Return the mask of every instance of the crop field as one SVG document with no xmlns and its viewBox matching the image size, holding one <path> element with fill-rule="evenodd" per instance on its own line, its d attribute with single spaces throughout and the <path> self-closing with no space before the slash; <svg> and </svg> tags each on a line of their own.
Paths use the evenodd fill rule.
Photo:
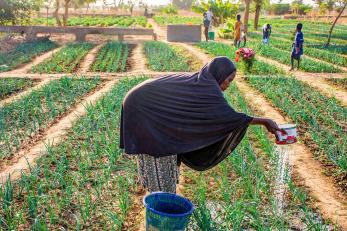
<svg viewBox="0 0 347 231">
<path fill-rule="evenodd" d="M 83 17 L 70 17 L 68 20 L 67 25 L 70 26 L 89 26 L 112 27 L 148 27 L 151 25 L 147 23 L 147 19 L 143 16 L 136 16 L 128 17 L 122 16 L 110 17 L 112 16 L 104 17 L 97 16 L 95 17 L 85 16 Z M 32 24 L 37 25 L 47 25 L 47 19 L 45 18 L 36 18 L 32 20 Z M 56 22 L 55 18 L 48 18 L 48 25 L 51 26 L 55 26 Z"/>
<path fill-rule="evenodd" d="M 43 40 L 30 42 L 26 42 L 19 45 L 13 50 L 6 53 L 0 53 L 0 72 L 5 72 L 13 69 L 17 67 L 22 64 L 27 63 L 33 59 L 36 56 L 53 49 L 57 47 L 57 44 L 47 39 L 48 40 Z"/>
<path fill-rule="evenodd" d="M 342 87 L 346 90 L 347 90 L 347 77 L 339 79 L 332 78 L 326 80 L 330 81 L 329 82 L 337 86 L 341 86 Z"/>
<path fill-rule="evenodd" d="M 82 97 L 94 88 L 100 83 L 100 79 L 88 80 L 81 79 L 62 78 L 62 79 L 53 81 L 39 90 L 34 91 L 20 100 L 4 106 L 1 109 L 0 126 L 0 135 L 1 139 L 0 146 L 0 161 L 11 156 L 11 155 L 27 142 L 60 116 Z"/>
<path fill-rule="evenodd" d="M 173 47 L 163 42 L 151 41 L 144 43 L 144 52 L 147 58 L 148 66 L 151 70 L 158 71 L 180 71 L 187 72 L 192 70 L 187 59 L 183 55 L 178 53 Z"/>
<path fill-rule="evenodd" d="M 95 45 L 88 43 L 74 43 L 67 45 L 61 50 L 55 54 L 53 54 L 51 58 L 37 65 L 32 67 L 32 72 L 35 73 L 71 73 L 77 69 L 80 62 Z"/>
<path fill-rule="evenodd" d="M 300 71 L 289 72 L 291 47 L 293 38 L 292 32 L 298 21 L 281 19 L 260 19 L 260 27 L 269 20 L 274 26 L 269 45 L 262 45 L 261 30 L 253 31 L 252 19 L 246 45 L 256 51 L 251 68 L 242 60 L 235 62 L 237 50 L 232 41 L 218 38 L 214 41 L 191 43 L 172 43 L 164 40 L 165 25 L 174 24 L 202 25 L 202 17 L 181 16 L 183 11 L 176 15 L 156 15 L 148 21 L 145 17 L 69 17 L 68 26 L 138 27 L 154 29 L 159 41 L 146 40 L 132 36 L 130 41 L 114 41 L 109 38 L 94 42 L 82 42 L 70 43 L 62 36 L 52 36 L 51 40 L 57 40 L 63 47 L 52 54 L 51 50 L 58 47 L 57 43 L 49 40 L 22 43 L 10 52 L 0 54 L 0 80 L 0 230 L 144 230 L 145 210 L 142 201 L 147 192 L 140 184 L 137 169 L 137 155 L 127 155 L 119 148 L 121 108 L 125 95 L 136 86 L 144 81 L 173 73 L 195 73 L 216 56 L 227 56 L 237 65 L 237 75 L 227 90 L 223 92 L 226 102 L 237 111 L 253 116 L 273 119 L 279 124 L 296 124 L 298 131 L 298 142 L 291 145 L 277 145 L 275 136 L 269 133 L 265 127 L 250 125 L 241 142 L 228 157 L 212 169 L 200 172 L 181 165 L 177 193 L 191 200 L 195 207 L 186 231 L 269 230 L 292 230 L 341 231 L 347 229 L 347 110 L 346 106 L 347 26 L 338 24 L 335 29 L 331 46 L 325 47 L 324 43 L 329 24 L 305 21 L 303 31 L 305 35 L 304 52 Z M 35 25 L 46 25 L 46 18 L 34 18 L 28 23 Z M 48 24 L 55 27 L 55 19 L 49 17 Z M 30 66 L 31 73 L 22 71 Z M 169 145 L 164 140 L 162 145 Z"/>
<path fill-rule="evenodd" d="M 161 26 L 165 26 L 169 24 L 184 24 L 195 25 L 199 25 L 203 24 L 203 19 L 199 17 L 186 17 L 171 15 L 173 16 L 164 15 L 160 15 L 158 16 L 154 16 L 153 19 Z"/>
<path fill-rule="evenodd" d="M 34 81 L 30 79 L 14 78 L 1 78 L 0 81 L 0 87 L 1 85 L 0 92 L 0 100 L 2 100 L 6 98 L 11 95 L 15 94 L 33 86 L 35 85 Z"/>
<path fill-rule="evenodd" d="M 127 68 L 127 64 L 129 53 L 129 48 L 128 44 L 126 44 L 118 42 L 110 42 L 103 46 L 102 48 L 98 54 L 91 68 L 91 71 L 96 72 L 125 72 Z"/>
</svg>

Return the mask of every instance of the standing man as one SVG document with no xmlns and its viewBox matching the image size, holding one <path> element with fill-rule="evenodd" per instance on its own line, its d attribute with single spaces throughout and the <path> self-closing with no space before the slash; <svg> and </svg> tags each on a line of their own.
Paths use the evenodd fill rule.
<svg viewBox="0 0 347 231">
<path fill-rule="evenodd" d="M 302 27 L 303 27 L 302 23 L 298 23 L 296 29 L 296 33 L 292 48 L 291 59 L 291 67 L 290 71 L 294 70 L 294 59 L 298 61 L 297 69 L 299 69 L 300 63 L 301 55 L 303 55 L 303 48 L 304 36 L 302 32 Z"/>
<path fill-rule="evenodd" d="M 240 46 L 241 34 L 243 26 L 241 20 L 241 15 L 238 14 L 237 16 L 237 20 L 234 27 L 234 46 L 239 48 Z"/>
<path fill-rule="evenodd" d="M 268 44 L 269 42 L 269 38 L 271 34 L 271 30 L 272 28 L 270 24 L 264 24 L 263 29 L 262 27 L 263 37 L 263 42 L 264 44 Z"/>
<path fill-rule="evenodd" d="M 209 37 L 208 33 L 212 24 L 213 14 L 210 6 L 208 10 L 208 11 L 203 14 L 204 18 L 203 20 L 204 24 L 204 29 L 206 30 L 204 30 L 206 41 L 208 41 Z"/>
</svg>

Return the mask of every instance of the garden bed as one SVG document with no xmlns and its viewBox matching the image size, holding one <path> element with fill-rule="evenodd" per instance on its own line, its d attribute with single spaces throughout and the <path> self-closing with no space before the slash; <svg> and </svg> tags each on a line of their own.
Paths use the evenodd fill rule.
<svg viewBox="0 0 347 231">
<path fill-rule="evenodd" d="M 1 78 L 0 81 L 0 100 L 6 99 L 7 98 L 13 95 L 23 91 L 29 88 L 34 86 L 39 81 L 31 80 L 33 79 L 17 78 Z"/>
</svg>

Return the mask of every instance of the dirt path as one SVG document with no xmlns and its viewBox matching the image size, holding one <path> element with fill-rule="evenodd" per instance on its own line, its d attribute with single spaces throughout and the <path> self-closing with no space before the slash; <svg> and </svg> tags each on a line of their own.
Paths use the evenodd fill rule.
<svg viewBox="0 0 347 231">
<path fill-rule="evenodd" d="M 166 29 L 161 27 L 156 23 L 154 19 L 150 18 L 149 17 L 148 21 L 152 26 L 154 31 L 157 35 L 157 40 L 161 40 L 165 41 L 167 40 L 167 36 Z"/>
<path fill-rule="evenodd" d="M 106 43 L 102 43 L 96 46 L 85 56 L 84 60 L 80 63 L 80 67 L 78 68 L 77 73 L 81 74 L 85 73 L 89 71 L 91 66 L 93 63 L 99 51 L 105 44 Z"/>
<path fill-rule="evenodd" d="M 43 87 L 43 86 L 47 84 L 52 80 L 50 79 L 46 79 L 40 82 L 36 85 L 33 87 L 29 88 L 26 90 L 17 94 L 15 94 L 12 96 L 1 101 L 0 102 L 0 107 L 4 107 L 3 106 L 19 99 L 29 94 L 33 91 Z"/>
<path fill-rule="evenodd" d="M 24 74 L 30 72 L 32 66 L 35 66 L 40 63 L 51 57 L 51 56 L 59 51 L 63 48 L 63 46 L 58 48 L 57 48 L 43 54 L 35 58 L 30 62 L 16 69 L 6 73 L 1 73 L 4 74 Z"/>
<path fill-rule="evenodd" d="M 298 143 L 292 146 L 294 155 L 289 157 L 295 174 L 304 182 L 297 182 L 303 184 L 309 191 L 310 195 L 318 201 L 315 204 L 321 212 L 325 219 L 329 219 L 333 222 L 338 222 L 343 229 L 347 230 L 347 199 L 338 194 L 338 190 L 334 185 L 333 181 L 323 174 L 322 171 L 323 167 L 320 162 L 314 159 L 312 154 L 308 148 L 303 144 Z M 242 78 L 238 77 L 236 83 L 242 94 L 247 101 L 251 102 L 252 107 L 263 116 L 274 119 L 277 123 L 284 124 L 291 121 L 287 118 L 283 117 L 280 112 L 273 107 L 263 96 L 261 93 L 257 92 L 246 83 Z M 204 53 L 198 48 L 191 46 L 190 50 L 196 54 L 204 62 L 208 62 L 211 58 L 209 55 Z"/>
<path fill-rule="evenodd" d="M 131 67 L 131 72 L 143 72 L 148 71 L 146 67 L 146 59 L 143 53 L 143 45 L 144 44 L 140 43 L 136 45 L 132 52 L 132 54 L 130 58 L 129 56 Z"/>
<path fill-rule="evenodd" d="M 294 155 L 290 156 L 289 158 L 295 174 L 297 174 L 302 181 L 303 185 L 307 188 L 311 196 L 316 200 L 315 204 L 322 214 L 324 218 L 336 222 L 345 230 L 347 229 L 347 198 L 343 198 L 343 196 L 338 194 L 338 190 L 334 185 L 332 181 L 322 173 L 323 166 L 318 162 L 320 161 L 314 159 L 312 153 L 304 144 L 298 143 L 291 146 L 293 151 Z M 268 103 L 261 93 L 257 92 L 245 83 L 241 78 L 237 78 L 237 85 L 246 101 L 252 102 L 252 106 L 263 116 L 274 119 L 277 123 L 281 124 L 290 123 L 289 119 L 282 116 L 280 112 L 275 109 L 272 105 Z"/>
<path fill-rule="evenodd" d="M 328 83 L 325 81 L 325 77 L 322 77 L 322 75 L 328 75 L 324 73 L 323 74 L 319 73 L 310 73 L 299 71 L 289 72 L 289 66 L 285 65 L 273 60 L 266 58 L 262 57 L 258 55 L 257 59 L 277 66 L 282 68 L 283 69 L 288 73 L 286 74 L 293 74 L 295 78 L 301 81 L 306 83 L 315 88 L 324 94 L 329 97 L 334 97 L 342 103 L 342 105 L 347 106 L 347 93 L 342 87 L 338 87 Z M 339 74 L 342 78 L 345 74 Z"/>
<path fill-rule="evenodd" d="M 110 90 L 116 82 L 116 80 L 106 82 L 103 87 L 93 94 L 83 98 L 81 103 L 76 106 L 74 110 L 64 117 L 57 123 L 45 131 L 44 137 L 35 145 L 26 150 L 22 150 L 15 154 L 11 160 L 10 163 L 2 167 L 0 173 L 0 182 L 6 180 L 9 174 L 11 174 L 11 181 L 19 178 L 22 171 L 26 171 L 28 168 L 28 163 L 31 166 L 35 165 L 36 159 L 45 154 L 47 144 L 55 146 L 61 142 L 66 136 L 68 131 L 73 125 L 76 120 L 87 113 L 85 105 L 91 104 L 95 104 L 104 94 Z"/>
</svg>

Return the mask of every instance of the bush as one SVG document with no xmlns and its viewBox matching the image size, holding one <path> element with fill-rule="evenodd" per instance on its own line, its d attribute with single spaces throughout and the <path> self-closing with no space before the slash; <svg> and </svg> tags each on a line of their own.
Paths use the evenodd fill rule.
<svg viewBox="0 0 347 231">
<path fill-rule="evenodd" d="M 160 10 L 162 12 L 160 13 L 169 14 L 178 14 L 178 10 L 175 6 L 171 5 L 169 5 L 165 7 Z"/>
<path fill-rule="evenodd" d="M 285 14 L 290 13 L 290 4 L 284 4 L 278 3 L 280 4 L 271 4 L 269 8 L 270 13 L 273 14 L 277 15 L 281 15 Z"/>
</svg>

